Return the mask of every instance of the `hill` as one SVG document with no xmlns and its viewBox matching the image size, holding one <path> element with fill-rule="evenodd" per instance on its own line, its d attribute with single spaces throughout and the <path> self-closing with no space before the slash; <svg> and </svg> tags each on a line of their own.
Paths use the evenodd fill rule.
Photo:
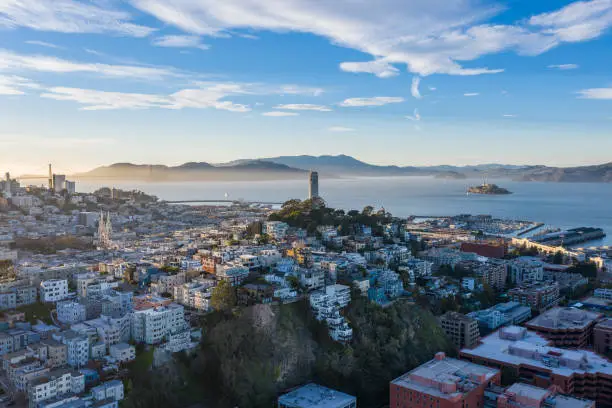
<svg viewBox="0 0 612 408">
<path fill-rule="evenodd" d="M 371 303 L 365 298 L 355 294 L 345 313 L 354 330 L 354 339 L 350 345 L 341 345 L 332 341 L 329 337 L 327 328 L 312 317 L 307 300 L 287 305 L 257 305 L 224 315 L 217 312 L 207 316 L 203 322 L 204 337 L 200 348 L 193 356 L 176 358 L 171 364 L 160 371 L 169 375 L 133 376 L 133 390 L 122 406 L 129 408 L 183 407 L 198 403 L 205 407 L 273 407 L 278 395 L 293 387 L 310 382 L 316 382 L 357 396 L 360 407 L 381 407 L 389 400 L 389 381 L 432 358 L 436 351 L 454 352 L 453 347 L 431 313 L 420 307 L 401 300 L 385 308 Z"/>
<path fill-rule="evenodd" d="M 214 165 L 204 162 L 190 162 L 177 166 L 153 165 L 143 165 L 127 163 L 119 163 L 108 166 L 99 167 L 88 172 L 75 175 L 76 179 L 100 178 L 134 180 L 161 181 L 219 181 L 288 179 L 304 177 L 305 171 L 281 164 L 260 160 L 250 160 L 230 165 Z"/>
</svg>

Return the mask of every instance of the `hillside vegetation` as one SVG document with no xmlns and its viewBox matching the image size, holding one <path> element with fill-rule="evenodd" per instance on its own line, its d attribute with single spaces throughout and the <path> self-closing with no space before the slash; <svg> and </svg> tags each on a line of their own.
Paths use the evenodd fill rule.
<svg viewBox="0 0 612 408">
<path fill-rule="evenodd" d="M 367 302 L 365 298 L 355 297 L 345 313 L 354 330 L 354 342 L 345 346 L 331 341 L 324 326 L 313 319 L 306 301 L 281 306 L 259 305 L 243 309 L 233 314 L 211 314 L 203 321 L 204 339 L 199 350 L 192 357 L 178 355 L 171 364 L 162 370 L 169 376 L 150 376 L 134 382 L 134 391 L 126 402 L 125 407 L 176 407 L 199 403 L 206 407 L 251 407 L 272 406 L 278 395 L 292 387 L 313 381 L 357 396 L 360 407 L 378 407 L 387 403 L 389 381 L 432 357 L 434 353 L 441 350 L 452 353 L 452 347 L 430 312 L 407 302 L 398 302 L 386 308 Z"/>
</svg>

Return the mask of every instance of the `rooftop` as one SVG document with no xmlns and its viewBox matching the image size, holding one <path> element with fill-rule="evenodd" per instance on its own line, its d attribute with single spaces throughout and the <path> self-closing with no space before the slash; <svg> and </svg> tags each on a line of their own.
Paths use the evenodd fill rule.
<svg viewBox="0 0 612 408">
<path fill-rule="evenodd" d="M 303 386 L 278 398 L 279 403 L 289 407 L 302 408 L 330 408 L 344 406 L 351 402 L 356 402 L 356 398 L 347 394 L 312 383 Z"/>
<path fill-rule="evenodd" d="M 564 376 L 569 376 L 575 373 L 603 373 L 612 376 L 612 363 L 593 352 L 584 350 L 572 350 L 550 347 L 548 340 L 534 332 L 518 326 L 509 326 L 499 330 L 488 336 L 481 339 L 481 344 L 472 349 L 462 349 L 461 354 L 478 357 L 483 359 L 492 360 L 515 366 L 526 365 L 555 373 Z"/>
<path fill-rule="evenodd" d="M 511 397 L 511 398 L 518 403 L 517 407 L 530 407 L 537 408 L 541 407 L 544 401 L 548 402 L 556 408 L 590 408 L 592 405 L 592 401 L 575 398 L 570 396 L 560 395 L 556 395 L 550 390 L 523 383 L 516 383 L 505 390 L 504 394 Z"/>
<path fill-rule="evenodd" d="M 566 307 L 557 307 L 547 311 L 526 323 L 526 326 L 535 329 L 533 330 L 544 329 L 583 329 L 587 327 L 596 320 L 602 317 L 602 315 L 598 313 Z"/>
<path fill-rule="evenodd" d="M 451 358 L 446 358 L 444 353 L 438 353 L 434 359 L 395 379 L 391 383 L 401 387 L 447 399 L 455 399 L 469 392 L 481 384 L 489 382 L 499 371 L 495 369 Z"/>
</svg>

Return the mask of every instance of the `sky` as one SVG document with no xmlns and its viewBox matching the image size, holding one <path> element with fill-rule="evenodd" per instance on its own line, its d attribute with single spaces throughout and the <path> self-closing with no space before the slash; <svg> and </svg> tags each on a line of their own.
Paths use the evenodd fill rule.
<svg viewBox="0 0 612 408">
<path fill-rule="evenodd" d="M 43 174 L 48 163 L 68 173 L 117 162 L 179 164 L 190 161 L 221 162 L 237 159 L 305 154 L 346 154 L 374 164 L 417 165 L 499 163 L 569 166 L 612 162 L 612 0 L 509 0 L 503 1 L 445 0 L 0 0 L 0 171 Z"/>
</svg>

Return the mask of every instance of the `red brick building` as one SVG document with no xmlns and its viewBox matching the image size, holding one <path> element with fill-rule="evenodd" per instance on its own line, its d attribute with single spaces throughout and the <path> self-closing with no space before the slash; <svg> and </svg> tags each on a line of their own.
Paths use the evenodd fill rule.
<svg viewBox="0 0 612 408">
<path fill-rule="evenodd" d="M 492 384 L 499 384 L 501 377 L 499 370 L 474 364 L 464 361 L 448 358 L 442 352 L 436 354 L 434 359 L 397 378 L 390 383 L 390 408 L 422 408 L 426 407 L 445 408 L 472 408 L 482 407 L 485 389 Z"/>
<path fill-rule="evenodd" d="M 460 250 L 463 252 L 473 253 L 490 258 L 496 258 L 500 259 L 504 257 L 507 253 L 508 248 L 506 244 L 502 243 L 478 242 L 465 242 L 461 244 Z"/>
</svg>

